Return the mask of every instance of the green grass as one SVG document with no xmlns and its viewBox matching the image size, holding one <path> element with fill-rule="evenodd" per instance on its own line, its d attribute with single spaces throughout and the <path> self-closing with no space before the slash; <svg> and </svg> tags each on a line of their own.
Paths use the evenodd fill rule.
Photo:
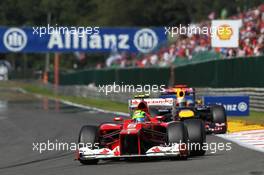
<svg viewBox="0 0 264 175">
<path fill-rule="evenodd" d="M 71 96 L 65 96 L 57 95 L 50 91 L 44 88 L 35 86 L 36 85 L 28 85 L 24 86 L 24 89 L 29 92 L 39 94 L 46 96 L 58 98 L 69 101 L 75 103 L 81 104 L 108 110 L 112 111 L 127 112 L 128 112 L 127 108 L 128 110 L 127 104 L 115 102 L 107 100 L 95 99 L 79 97 Z M 264 114 L 263 112 L 259 112 L 251 111 L 250 116 L 242 117 L 232 116 L 234 117 L 228 117 L 228 120 L 238 120 L 246 122 L 248 124 L 259 124 L 264 125 Z"/>
<path fill-rule="evenodd" d="M 52 98 L 55 98 L 68 101 L 79 104 L 102 109 L 112 111 L 124 112 L 128 113 L 128 108 L 127 104 L 108 100 L 79 97 L 73 96 L 67 96 L 58 94 L 48 89 L 41 86 L 36 85 L 38 84 L 33 84 L 21 82 L 5 81 L 7 82 L 0 82 L 0 87 L 5 88 L 13 88 L 18 87 L 16 88 L 21 88 L 30 93 L 38 94 L 44 96 Z"/>
<path fill-rule="evenodd" d="M 19 87 L 30 93 L 38 94 L 44 96 L 61 99 L 64 100 L 83 105 L 85 105 L 111 111 L 126 112 L 128 112 L 128 109 L 127 104 L 123 103 L 116 102 L 108 100 L 98 99 L 87 98 L 81 97 L 71 96 L 59 95 L 55 93 L 52 91 L 40 86 L 33 84 L 18 82 L 6 81 L 8 82 L 0 82 L 0 87 L 7 88 L 15 87 Z M 246 117 L 235 117 L 237 116 L 232 117 L 228 117 L 228 120 L 231 121 L 237 120 L 246 122 L 248 124 L 259 124 L 264 125 L 264 112 L 260 112 L 250 111 L 250 116 Z"/>
<path fill-rule="evenodd" d="M 88 98 L 72 96 L 59 95 L 45 88 L 36 86 L 37 85 L 24 85 L 22 88 L 28 92 L 45 96 L 53 98 L 56 98 L 68 101 L 79 104 L 84 105 L 85 105 L 111 111 L 126 112 L 128 112 L 128 109 L 127 104 L 118 102 L 110 101 L 111 100 L 98 99 Z"/>
<path fill-rule="evenodd" d="M 260 124 L 264 126 L 264 113 L 262 112 L 251 111 L 249 116 L 241 117 L 236 116 L 228 117 L 228 120 L 234 120 L 232 121 L 238 120 L 246 122 L 248 124 Z"/>
</svg>

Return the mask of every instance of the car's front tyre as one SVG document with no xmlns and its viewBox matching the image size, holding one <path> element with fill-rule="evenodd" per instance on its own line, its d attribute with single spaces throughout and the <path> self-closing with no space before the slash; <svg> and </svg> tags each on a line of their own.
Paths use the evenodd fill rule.
<svg viewBox="0 0 264 175">
<path fill-rule="evenodd" d="M 188 136 L 188 132 L 186 128 L 182 122 L 172 122 L 174 123 L 170 123 L 167 128 L 167 143 L 168 145 L 175 144 L 175 143 L 180 144 L 180 153 L 181 151 L 180 159 L 185 160 L 186 160 L 189 155 L 188 146 L 187 148 Z M 171 160 L 177 160 L 176 156 L 175 158 L 171 158 Z M 182 149 L 183 148 L 185 149 Z"/>
<path fill-rule="evenodd" d="M 189 141 L 188 146 L 191 150 L 190 151 L 190 155 L 193 156 L 201 156 L 205 154 L 206 150 L 203 149 L 203 147 L 206 141 L 206 137 L 205 126 L 203 121 L 199 119 L 188 119 L 184 121 L 184 125 L 185 125 L 188 131 Z"/>
<path fill-rule="evenodd" d="M 93 149 L 94 145 L 98 142 L 98 127 L 94 126 L 86 125 L 87 126 L 83 126 L 80 131 L 78 140 L 79 146 L 80 148 L 85 145 L 91 145 Z M 93 165 L 98 163 L 98 159 L 86 160 L 79 159 L 80 163 L 84 164 L 85 165 Z"/>
</svg>

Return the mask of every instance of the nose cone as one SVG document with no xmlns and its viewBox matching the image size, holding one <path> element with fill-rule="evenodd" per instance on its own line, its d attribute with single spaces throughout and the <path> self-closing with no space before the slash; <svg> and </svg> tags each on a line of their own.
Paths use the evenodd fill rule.
<svg viewBox="0 0 264 175">
<path fill-rule="evenodd" d="M 123 128 L 120 133 L 121 134 L 139 134 L 137 133 L 141 130 L 142 126 L 142 123 L 134 122 L 129 123 L 125 124 Z"/>
</svg>

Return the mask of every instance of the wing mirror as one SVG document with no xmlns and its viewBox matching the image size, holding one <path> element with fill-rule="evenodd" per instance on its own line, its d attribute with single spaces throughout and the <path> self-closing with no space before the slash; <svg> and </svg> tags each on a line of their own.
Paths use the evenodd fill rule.
<svg viewBox="0 0 264 175">
<path fill-rule="evenodd" d="M 114 120 L 116 122 L 123 121 L 123 118 L 121 117 L 114 117 L 113 121 Z"/>
</svg>

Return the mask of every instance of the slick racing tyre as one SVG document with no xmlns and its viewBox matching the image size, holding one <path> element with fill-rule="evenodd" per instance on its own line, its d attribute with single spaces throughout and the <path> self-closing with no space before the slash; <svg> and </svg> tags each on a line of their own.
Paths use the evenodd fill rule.
<svg viewBox="0 0 264 175">
<path fill-rule="evenodd" d="M 189 141 L 188 146 L 190 150 L 190 155 L 193 156 L 200 156 L 204 155 L 206 151 L 202 149 L 206 141 L 206 137 L 205 126 L 203 121 L 199 119 L 188 119 L 184 121 L 184 123 L 188 131 Z"/>
<path fill-rule="evenodd" d="M 185 144 L 183 145 L 186 149 L 187 147 L 188 137 L 188 133 L 186 128 L 182 122 L 174 122 L 170 124 L 169 125 L 167 128 L 167 144 L 171 146 L 171 144 L 175 144 L 176 143 L 181 144 Z M 189 154 L 188 151 L 188 149 L 187 148 L 185 152 L 184 150 L 183 156 L 182 153 L 180 158 L 185 160 Z M 177 158 L 171 158 L 171 160 L 177 160 Z"/>
<path fill-rule="evenodd" d="M 226 133 L 227 129 L 227 122 L 226 113 L 224 107 L 219 105 L 214 105 L 216 106 L 212 106 L 211 108 L 212 120 L 212 121 L 215 125 L 216 123 L 223 124 L 224 122 L 225 126 L 222 128 L 224 129 L 219 131 L 216 133 L 221 134 Z"/>
<path fill-rule="evenodd" d="M 78 142 L 81 148 L 84 145 L 91 145 L 93 149 L 95 143 L 98 143 L 98 128 L 96 126 L 92 126 L 86 125 L 81 128 L 79 135 Z M 98 163 L 98 159 L 95 159 L 91 160 L 80 160 L 81 163 L 87 165 L 93 164 L 97 164 Z"/>
</svg>

